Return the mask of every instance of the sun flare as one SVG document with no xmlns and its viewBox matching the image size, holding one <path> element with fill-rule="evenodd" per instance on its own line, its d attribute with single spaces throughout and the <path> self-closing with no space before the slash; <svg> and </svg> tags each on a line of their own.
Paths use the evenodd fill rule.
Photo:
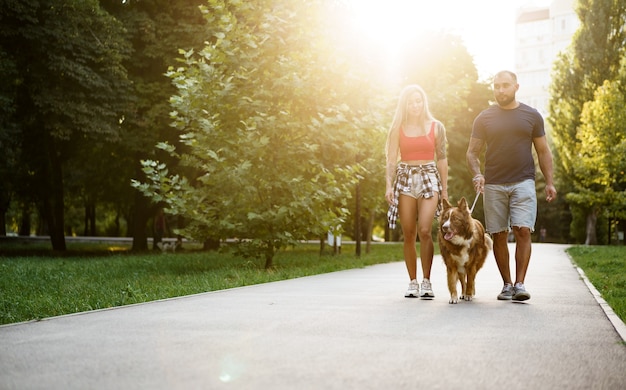
<svg viewBox="0 0 626 390">
<path fill-rule="evenodd" d="M 387 66 L 392 67 L 403 51 L 410 50 L 408 44 L 425 31 L 432 29 L 423 18 L 428 8 L 423 2 L 404 0 L 395 0 L 383 2 L 377 1 L 367 1 L 349 0 L 350 14 L 348 18 L 350 26 L 358 38 L 367 42 L 368 49 L 376 52 L 378 56 L 383 56 Z"/>
<path fill-rule="evenodd" d="M 347 13 L 342 17 L 353 36 L 352 40 L 355 50 L 359 48 L 374 52 L 381 56 L 385 56 L 386 67 L 392 70 L 401 53 L 411 50 L 411 43 L 419 39 L 425 32 L 444 33 L 458 36 L 473 57 L 479 72 L 484 75 L 501 69 L 514 67 L 515 18 L 518 9 L 527 6 L 547 6 L 551 0 L 482 0 L 478 1 L 460 0 L 344 0 Z"/>
</svg>

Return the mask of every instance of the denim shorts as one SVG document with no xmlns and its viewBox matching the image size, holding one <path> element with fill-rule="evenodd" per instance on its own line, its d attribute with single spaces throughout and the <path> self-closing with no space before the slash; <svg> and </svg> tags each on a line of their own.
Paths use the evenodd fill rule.
<svg viewBox="0 0 626 390">
<path fill-rule="evenodd" d="M 512 226 L 519 227 L 528 227 L 533 233 L 537 212 L 537 199 L 534 179 L 529 179 L 521 182 L 502 184 L 486 184 L 484 188 L 484 196 L 483 200 L 484 208 L 486 229 L 488 233 L 509 232 Z"/>
<path fill-rule="evenodd" d="M 418 174 L 411 175 L 411 180 L 410 191 L 401 191 L 399 195 L 405 195 L 413 198 L 418 199 L 423 196 L 429 186 L 424 185 L 422 175 Z M 438 192 L 438 184 L 439 182 L 435 173 L 428 172 L 427 175 L 431 183 L 431 187 L 434 192 Z"/>
</svg>

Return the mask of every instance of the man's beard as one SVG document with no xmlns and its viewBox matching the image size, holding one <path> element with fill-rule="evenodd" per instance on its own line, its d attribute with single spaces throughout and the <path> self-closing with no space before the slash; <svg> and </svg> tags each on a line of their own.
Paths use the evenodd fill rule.
<svg viewBox="0 0 626 390">
<path fill-rule="evenodd" d="M 501 106 L 506 106 L 513 102 L 515 100 L 515 96 L 502 96 L 500 97 L 496 97 L 496 99 L 497 103 Z"/>
</svg>

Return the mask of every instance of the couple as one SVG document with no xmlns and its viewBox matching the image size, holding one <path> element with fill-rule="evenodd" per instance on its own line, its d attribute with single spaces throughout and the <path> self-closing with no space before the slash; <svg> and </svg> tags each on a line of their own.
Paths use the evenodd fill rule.
<svg viewBox="0 0 626 390">
<path fill-rule="evenodd" d="M 493 78 L 493 91 L 497 103 L 480 113 L 475 119 L 466 156 L 468 167 L 472 175 L 475 191 L 483 193 L 486 231 L 492 235 L 494 256 L 504 284 L 497 298 L 501 300 L 528 300 L 531 294 L 525 289 L 524 282 L 531 255 L 531 237 L 536 219 L 537 203 L 535 188 L 535 168 L 531 147 L 536 150 L 540 167 L 546 181 L 546 199 L 549 203 L 557 197 L 553 181 L 552 156 L 546 140 L 543 118 L 537 110 L 516 100 L 516 93 L 519 88 L 516 75 L 509 71 L 500 71 Z M 410 281 L 405 297 L 434 298 L 430 277 L 434 252 L 434 245 L 431 233 L 432 220 L 438 216 L 441 209 L 441 199 L 448 198 L 447 189 L 448 169 L 446 151 L 446 135 L 444 126 L 430 114 L 425 92 L 418 85 L 409 85 L 402 91 L 388 135 L 386 149 L 386 199 L 389 204 L 388 221 L 390 228 L 394 229 L 398 216 L 404 236 L 403 253 Z M 515 260 L 515 282 L 511 277 L 507 239 L 510 228 L 514 234 L 516 243 Z M 417 256 L 415 244 L 418 235 L 420 242 L 420 255 L 423 277 L 421 288 L 417 281 Z M 480 154 L 486 145 L 485 174 L 481 174 Z"/>
</svg>

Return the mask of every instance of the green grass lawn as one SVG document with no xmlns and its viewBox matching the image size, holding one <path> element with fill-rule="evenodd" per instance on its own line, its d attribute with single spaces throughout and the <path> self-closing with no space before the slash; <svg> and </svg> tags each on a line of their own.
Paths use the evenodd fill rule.
<svg viewBox="0 0 626 390">
<path fill-rule="evenodd" d="M 363 245 L 361 257 L 356 258 L 354 245 L 344 244 L 341 255 L 332 255 L 328 252 L 320 256 L 318 244 L 305 244 L 279 252 L 274 259 L 274 269 L 263 270 L 264 262 L 237 257 L 228 252 L 200 252 L 190 245 L 182 252 L 164 254 L 158 253 L 130 254 L 126 244 L 92 244 L 68 243 L 68 253 L 58 254 L 51 252 L 48 243 L 7 245 L 4 241 L 0 254 L 0 324 L 5 324 L 40 319 L 48 317 L 174 297 L 324 273 L 402 260 L 402 243 L 372 245 L 370 253 L 366 253 Z M 590 280 L 621 319 L 626 321 L 626 247 L 592 246 L 575 246 L 568 250 L 576 264 L 582 268 Z"/>
<path fill-rule="evenodd" d="M 237 257 L 227 251 L 221 252 L 202 252 L 195 250 L 164 254 L 158 253 L 132 254 L 122 245 L 68 243 L 68 254 L 52 254 L 44 242 L 29 248 L 4 246 L 0 252 L 0 325 L 60 315 L 124 305 L 293 278 L 401 260 L 402 252 L 401 247 L 395 244 L 373 245 L 370 253 L 366 254 L 364 245 L 361 258 L 356 258 L 354 245 L 343 245 L 342 254 L 334 255 L 327 251 L 320 257 L 319 244 L 305 244 L 281 251 L 275 255 L 273 270 L 264 270 L 264 262 Z"/>
<path fill-rule="evenodd" d="M 604 299 L 618 316 L 626 323 L 626 246 L 574 246 L 567 251 L 577 266 L 583 270 L 589 280 L 600 293 Z"/>
</svg>

